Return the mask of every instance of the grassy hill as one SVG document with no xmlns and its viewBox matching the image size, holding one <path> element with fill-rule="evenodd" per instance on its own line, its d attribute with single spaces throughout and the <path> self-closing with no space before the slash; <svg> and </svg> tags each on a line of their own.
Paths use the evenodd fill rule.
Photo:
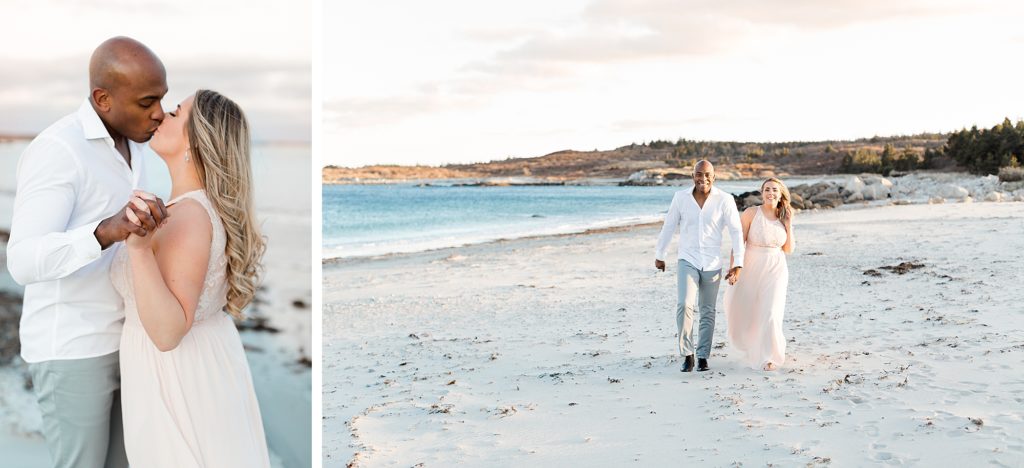
<svg viewBox="0 0 1024 468">
<path fill-rule="evenodd" d="M 843 156 L 866 152 L 881 153 L 888 143 L 904 154 L 916 154 L 923 159 L 926 149 L 938 149 L 946 143 L 948 134 L 922 134 L 922 135 L 867 138 L 849 141 L 789 142 L 776 143 L 742 142 L 711 142 L 680 139 L 674 142 L 661 140 L 629 145 L 606 151 L 584 151 L 564 150 L 533 158 L 519 158 L 471 164 L 451 164 L 437 167 L 425 166 L 367 166 L 359 168 L 328 166 L 323 169 L 323 183 L 344 183 L 359 179 L 411 180 L 416 179 L 507 177 L 530 177 L 552 180 L 567 180 L 587 178 L 609 178 L 622 179 L 639 170 L 669 171 L 690 168 L 696 161 L 705 158 L 713 161 L 719 173 L 728 173 L 733 177 L 756 177 L 765 173 L 804 175 L 830 174 L 839 172 Z M 952 166 L 949 160 L 933 161 L 940 166 Z"/>
</svg>

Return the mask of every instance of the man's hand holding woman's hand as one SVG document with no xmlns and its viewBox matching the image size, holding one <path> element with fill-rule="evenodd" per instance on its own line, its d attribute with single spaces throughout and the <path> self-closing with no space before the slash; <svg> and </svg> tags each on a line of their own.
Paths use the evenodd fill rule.
<svg viewBox="0 0 1024 468">
<path fill-rule="evenodd" d="M 129 246 L 146 247 L 151 245 L 152 235 L 166 220 L 169 215 L 166 207 L 161 199 L 150 193 L 136 190 L 132 199 L 125 206 L 123 210 L 101 222 L 97 227 L 94 233 L 102 249 L 106 248 L 118 241 L 126 240 Z"/>
<path fill-rule="evenodd" d="M 726 279 L 729 285 L 734 285 L 739 279 L 742 267 L 732 267 L 726 275 Z"/>
<path fill-rule="evenodd" d="M 661 271 L 665 271 L 665 266 L 666 266 L 664 261 L 656 259 L 655 262 L 655 268 Z"/>
<path fill-rule="evenodd" d="M 141 191 L 135 191 L 134 196 L 125 209 L 125 216 L 136 226 L 145 228 L 145 232 L 140 234 L 133 232 L 126 238 L 125 242 L 128 247 L 134 249 L 151 249 L 155 231 L 166 222 L 168 214 L 162 200 L 152 194 Z"/>
</svg>

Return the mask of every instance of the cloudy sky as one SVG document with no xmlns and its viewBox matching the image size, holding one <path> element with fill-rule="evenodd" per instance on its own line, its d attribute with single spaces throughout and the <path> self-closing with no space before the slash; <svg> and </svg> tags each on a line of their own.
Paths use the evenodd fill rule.
<svg viewBox="0 0 1024 468">
<path fill-rule="evenodd" d="M 969 125 L 992 126 L 1006 117 L 1024 119 L 1024 87 L 1014 83 L 1024 74 L 1024 2 L 1005 0 L 702 0 L 520 0 L 513 2 L 383 0 L 324 2 L 324 163 L 351 166 L 382 163 L 433 164 L 538 156 L 562 149 L 607 149 L 645 140 L 674 138 L 771 141 L 840 139 L 958 129 Z"/>
<path fill-rule="evenodd" d="M 218 90 L 240 104 L 250 119 L 255 139 L 265 141 L 309 141 L 311 137 L 311 1 L 241 0 L 4 0 L 0 5 L 0 45 L 0 134 L 35 134 L 57 119 L 77 109 L 88 94 L 88 60 L 94 48 L 110 36 L 125 35 L 140 40 L 161 57 L 168 71 L 169 92 L 162 104 L 169 109 L 200 87 Z"/>
</svg>

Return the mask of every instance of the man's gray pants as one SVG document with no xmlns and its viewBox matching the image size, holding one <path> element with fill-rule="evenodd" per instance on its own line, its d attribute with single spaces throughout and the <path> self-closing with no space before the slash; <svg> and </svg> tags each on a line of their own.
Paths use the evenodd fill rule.
<svg viewBox="0 0 1024 468">
<path fill-rule="evenodd" d="M 43 432 L 55 468 L 80 468 L 85 467 L 128 468 L 124 445 L 120 398 L 119 352 L 93 358 L 68 360 L 54 360 L 29 364 L 33 385 L 42 414 Z"/>
<path fill-rule="evenodd" d="M 705 359 L 709 357 L 712 344 L 716 311 L 715 307 L 721 278 L 721 270 L 703 271 L 684 260 L 678 260 L 678 299 L 676 313 L 679 351 L 682 356 L 692 355 L 696 352 L 696 357 Z M 699 310 L 700 315 L 699 332 L 699 342 L 695 351 L 693 341 L 693 334 L 694 312 L 695 308 Z"/>
</svg>

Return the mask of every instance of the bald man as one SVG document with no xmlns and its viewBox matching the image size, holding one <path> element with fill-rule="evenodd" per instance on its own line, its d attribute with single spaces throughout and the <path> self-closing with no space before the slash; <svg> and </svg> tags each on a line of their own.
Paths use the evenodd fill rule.
<svg viewBox="0 0 1024 468">
<path fill-rule="evenodd" d="M 712 345 L 717 301 L 723 263 L 720 255 L 724 231 L 728 229 L 731 239 L 733 261 L 726 278 L 733 285 L 739 278 L 744 258 L 744 242 L 738 209 L 731 195 L 713 187 L 715 176 L 713 164 L 706 160 L 701 160 L 694 167 L 692 188 L 675 193 L 657 242 L 655 267 L 664 272 L 666 251 L 678 228 L 680 239 L 678 245 L 678 274 L 676 315 L 679 353 L 684 358 L 681 371 L 690 373 L 694 367 L 694 353 L 696 352 L 698 371 L 710 370 L 708 362 Z M 693 341 L 694 309 L 700 310 L 699 341 L 695 349 Z"/>
<path fill-rule="evenodd" d="M 7 263 L 14 280 L 25 286 L 23 310 L 20 325 L 21 355 L 28 364 L 43 418 L 43 431 L 55 467 L 127 467 L 120 415 L 120 385 L 118 351 L 124 314 L 122 300 L 113 287 L 108 272 L 116 251 L 131 232 L 143 236 L 154 231 L 168 215 L 162 201 L 153 196 L 145 210 L 128 203 L 143 177 L 143 144 L 148 141 L 164 118 L 161 101 L 167 90 L 165 66 L 149 48 L 130 38 L 118 37 L 103 42 L 91 56 L 89 71 L 90 94 L 76 112 L 66 116 L 40 133 L 23 152 L 18 162 L 16 194 Z M 137 224 L 129 221 L 125 210 L 130 208 L 141 221 Z"/>
</svg>

